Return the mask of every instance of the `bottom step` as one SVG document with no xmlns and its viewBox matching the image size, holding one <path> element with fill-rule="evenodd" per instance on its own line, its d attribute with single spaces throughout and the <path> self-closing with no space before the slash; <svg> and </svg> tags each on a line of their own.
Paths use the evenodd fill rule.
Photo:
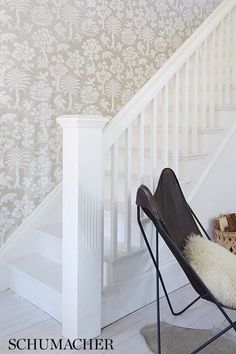
<svg viewBox="0 0 236 354">
<path fill-rule="evenodd" d="M 62 287 L 62 283 L 61 279 L 62 273 L 61 265 L 37 254 L 32 254 L 24 257 L 15 259 L 8 262 L 9 268 L 9 287 L 14 291 L 31 302 L 56 319 L 61 322 Z"/>
<path fill-rule="evenodd" d="M 8 263 L 9 269 L 9 288 L 15 292 L 37 306 L 60 322 L 62 319 L 62 307 L 61 276 L 62 272 L 61 265 L 38 254 L 33 254 L 12 260 Z M 156 294 L 155 290 L 156 276 L 153 267 L 148 266 L 143 272 L 136 272 L 135 276 L 129 278 L 129 282 L 125 277 L 115 284 L 113 288 L 105 288 L 102 294 L 102 326 L 106 326 L 155 300 Z M 178 264 L 172 261 L 162 268 L 162 274 L 169 293 L 186 284 L 188 281 L 184 274 L 179 268 Z M 119 269 L 125 274 L 130 265 L 128 259 L 124 260 L 123 269 Z M 131 264 L 138 256 L 140 259 L 140 254 L 134 254 L 131 257 Z"/>
</svg>

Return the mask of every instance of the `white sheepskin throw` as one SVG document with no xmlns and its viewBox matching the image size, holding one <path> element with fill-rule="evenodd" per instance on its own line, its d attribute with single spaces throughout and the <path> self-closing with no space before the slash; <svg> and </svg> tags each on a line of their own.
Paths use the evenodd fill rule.
<svg viewBox="0 0 236 354">
<path fill-rule="evenodd" d="M 219 302 L 226 307 L 236 308 L 236 256 L 221 246 L 207 239 L 205 239 L 198 235 L 192 235 L 188 237 L 184 250 L 185 257 L 208 288 Z"/>
</svg>

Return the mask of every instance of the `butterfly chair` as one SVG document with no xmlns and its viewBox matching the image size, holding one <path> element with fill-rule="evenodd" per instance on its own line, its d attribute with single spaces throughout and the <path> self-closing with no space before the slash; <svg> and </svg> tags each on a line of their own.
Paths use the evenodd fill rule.
<svg viewBox="0 0 236 354">
<path fill-rule="evenodd" d="M 201 345 L 197 349 L 193 350 L 191 354 L 197 353 L 232 328 L 236 331 L 236 323 L 231 319 L 217 299 L 213 295 L 188 262 L 184 256 L 183 251 L 186 239 L 191 233 L 203 236 L 210 240 L 210 238 L 200 222 L 188 204 L 184 196 L 176 176 L 171 169 L 167 168 L 162 171 L 157 188 L 153 195 L 145 185 L 141 185 L 138 189 L 136 199 L 138 223 L 145 242 L 155 267 L 157 276 L 157 354 L 161 353 L 160 316 L 159 287 L 160 282 L 167 300 L 171 313 L 176 316 L 180 315 L 188 309 L 200 299 L 204 299 L 210 301 L 216 305 L 229 323 L 227 327 Z M 183 309 L 178 312 L 174 310 L 166 289 L 159 267 L 159 255 L 158 244 L 159 237 L 160 235 L 178 262 L 185 273 L 190 283 L 199 296 L 195 299 Z M 142 225 L 141 214 L 141 208 L 155 226 L 156 234 L 156 246 L 155 255 L 153 252 Z"/>
</svg>

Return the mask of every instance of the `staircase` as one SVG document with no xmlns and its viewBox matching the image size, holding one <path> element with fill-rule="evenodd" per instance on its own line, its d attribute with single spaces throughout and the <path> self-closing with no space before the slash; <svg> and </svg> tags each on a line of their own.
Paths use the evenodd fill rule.
<svg viewBox="0 0 236 354">
<path fill-rule="evenodd" d="M 110 323 L 155 299 L 155 275 L 136 222 L 135 196 L 137 188 L 142 182 L 154 189 L 162 169 L 168 166 L 174 169 L 179 178 L 184 192 L 190 202 L 196 194 L 213 163 L 216 156 L 222 150 L 236 128 L 236 0 L 226 0 L 215 11 L 117 115 L 109 123 L 105 117 L 62 116 L 58 120 L 63 129 L 64 162 L 63 171 L 63 203 L 58 202 L 61 198 L 62 188 L 58 188 L 44 206 L 44 216 L 36 227 L 30 227 L 23 238 L 19 238 L 8 249 L 3 257 L 9 270 L 9 287 L 63 323 L 64 336 L 92 337 L 99 334 L 101 327 Z M 170 292 L 188 282 L 178 271 L 178 267 L 165 245 L 160 243 L 160 263 Z M 143 215 L 143 221 L 154 246 L 153 228 Z"/>
</svg>

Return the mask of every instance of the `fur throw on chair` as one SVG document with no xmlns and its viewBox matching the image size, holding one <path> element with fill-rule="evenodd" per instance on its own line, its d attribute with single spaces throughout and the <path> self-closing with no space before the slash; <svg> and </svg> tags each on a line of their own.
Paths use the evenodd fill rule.
<svg viewBox="0 0 236 354">
<path fill-rule="evenodd" d="M 227 307 L 236 309 L 236 256 L 221 246 L 198 235 L 190 235 L 187 239 L 184 251 L 185 257 L 202 280 L 218 301 L 223 305 Z"/>
</svg>

